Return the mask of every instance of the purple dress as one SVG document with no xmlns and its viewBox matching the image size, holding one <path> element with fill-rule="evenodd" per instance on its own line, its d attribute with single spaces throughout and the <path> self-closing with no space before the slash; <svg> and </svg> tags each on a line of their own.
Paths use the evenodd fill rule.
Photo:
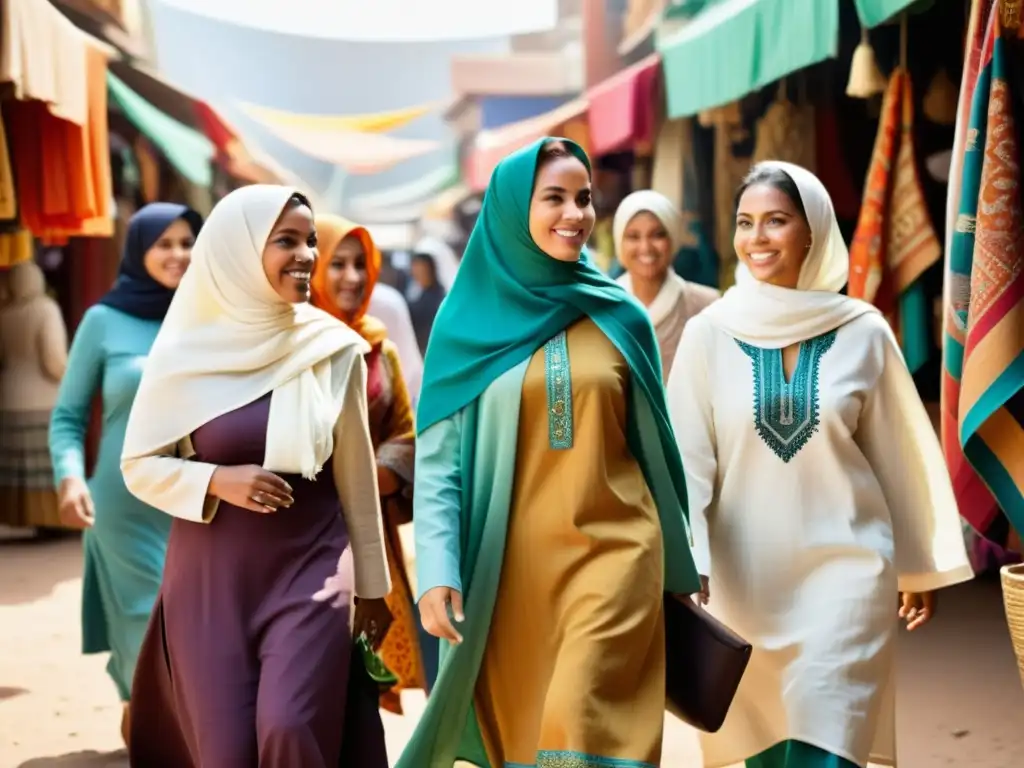
<svg viewBox="0 0 1024 768">
<path fill-rule="evenodd" d="M 254 513 L 222 502 L 210 525 L 175 518 L 171 530 L 162 585 L 138 662 L 131 698 L 130 764 L 144 768 L 324 768 L 358 764 L 362 768 L 386 768 L 388 764 L 376 695 L 358 656 L 354 657 L 347 609 L 314 602 L 311 597 L 335 571 L 348 539 L 333 476 L 326 470 L 313 482 L 291 474 L 283 477 L 293 487 L 294 506 L 269 514 Z M 270 400 L 268 396 L 205 424 L 191 435 L 197 460 L 220 465 L 262 464 Z"/>
</svg>

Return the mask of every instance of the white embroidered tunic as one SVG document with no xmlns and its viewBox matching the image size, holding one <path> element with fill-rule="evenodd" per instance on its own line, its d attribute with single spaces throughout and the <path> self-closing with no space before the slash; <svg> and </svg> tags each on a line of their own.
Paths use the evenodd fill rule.
<svg viewBox="0 0 1024 768">
<path fill-rule="evenodd" d="M 741 343 L 700 315 L 687 323 L 668 385 L 669 403 L 686 470 L 697 568 L 710 577 L 710 611 L 754 644 L 754 654 L 724 726 L 718 733 L 701 735 L 706 767 L 730 766 L 788 739 L 801 740 L 865 767 L 870 756 L 892 765 L 895 751 L 892 673 L 899 590 L 927 591 L 972 578 L 948 479 L 934 475 L 945 470 L 937 439 L 884 319 L 872 312 L 802 343 L 798 365 L 787 383 L 780 352 Z"/>
</svg>

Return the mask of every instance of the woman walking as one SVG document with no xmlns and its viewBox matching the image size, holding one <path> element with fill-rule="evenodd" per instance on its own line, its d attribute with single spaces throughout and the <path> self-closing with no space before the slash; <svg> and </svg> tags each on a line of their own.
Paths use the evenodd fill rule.
<svg viewBox="0 0 1024 768">
<path fill-rule="evenodd" d="M 717 299 L 720 294 L 715 289 L 685 280 L 676 273 L 673 267 L 675 257 L 682 244 L 684 233 L 683 217 L 669 199 L 654 190 L 640 190 L 625 197 L 616 211 L 613 221 L 613 235 L 617 258 L 626 271 L 617 281 L 647 308 L 657 335 L 663 366 L 663 376 L 667 380 L 682 333 L 687 321 Z"/>
<path fill-rule="evenodd" d="M 150 767 L 241 766 L 324 768 L 338 766 L 346 713 L 346 691 L 353 651 L 348 608 L 352 591 L 356 594 L 355 633 L 377 643 L 390 621 L 383 598 L 389 590 L 374 459 L 367 422 L 365 340 L 308 302 L 317 237 L 308 200 L 290 188 L 255 184 L 235 191 L 218 202 L 197 242 L 193 262 L 153 347 L 129 421 L 121 465 L 130 492 L 173 517 L 164 578 L 135 676 L 130 753 L 133 764 Z M 388 765 L 380 728 L 357 734 L 374 741 L 359 765 L 382 768 Z M 335 605 L 312 599 L 325 583 L 334 582 Z"/>
<path fill-rule="evenodd" d="M 971 579 L 956 504 L 937 438 L 886 320 L 870 305 L 838 294 L 847 281 L 848 256 L 827 191 L 813 174 L 795 165 L 770 162 L 756 165 L 738 192 L 734 245 L 741 264 L 738 284 L 686 326 L 668 385 L 668 398 L 685 466 L 697 560 L 710 610 L 754 645 L 753 657 L 722 730 L 702 737 L 705 766 L 716 768 L 746 760 L 749 768 L 864 768 L 871 756 L 888 765 L 895 758 L 893 682 L 894 646 L 899 616 L 912 631 L 929 621 L 935 610 L 934 590 Z"/>
<path fill-rule="evenodd" d="M 129 222 L 119 276 L 114 288 L 84 315 L 75 334 L 50 427 L 49 440 L 62 519 L 69 525 L 86 528 L 83 536 L 84 562 L 82 606 L 82 646 L 84 654 L 111 652 L 107 668 L 124 706 L 122 733 L 127 741 L 129 697 L 138 654 L 162 577 L 170 520 L 156 509 L 134 497 L 125 486 L 119 466 L 128 418 L 144 364 L 177 289 L 189 265 L 193 243 L 203 223 L 198 213 L 182 205 L 156 202 L 140 209 Z M 102 425 L 98 453 L 91 477 L 86 481 L 85 443 L 93 402 L 98 395 L 102 405 Z"/>
<path fill-rule="evenodd" d="M 659 765 L 665 704 L 664 591 L 685 595 L 699 589 L 686 531 L 684 476 L 665 408 L 656 339 L 645 310 L 592 264 L 584 247 L 594 225 L 589 161 L 580 147 L 566 140 L 541 140 L 505 158 L 495 170 L 452 290 L 437 318 L 429 348 L 418 419 L 415 513 L 420 608 L 427 631 L 450 642 L 425 714 L 398 765 L 404 768 L 450 766 L 457 757 L 490 768 L 603 764 L 635 768 Z"/>
<path fill-rule="evenodd" d="M 381 257 L 368 230 L 337 216 L 321 215 L 315 219 L 320 257 L 314 270 L 311 289 L 312 303 L 348 325 L 371 346 L 366 356 L 369 427 L 376 457 L 378 485 L 384 517 L 384 539 L 392 585 L 387 601 L 394 620 L 380 650 L 385 664 L 399 679 L 398 684 L 381 696 L 381 707 L 397 714 L 402 714 L 400 691 L 408 689 L 425 689 L 426 684 L 418 634 L 418 624 L 398 531 L 400 526 L 411 521 L 415 430 L 413 409 L 403 376 L 397 348 L 389 339 L 385 325 L 366 313 L 379 273 Z"/>
</svg>

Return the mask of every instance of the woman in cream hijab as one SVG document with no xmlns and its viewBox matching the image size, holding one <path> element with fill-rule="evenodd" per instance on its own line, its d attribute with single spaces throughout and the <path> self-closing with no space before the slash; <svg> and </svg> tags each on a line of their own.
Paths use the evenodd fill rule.
<svg viewBox="0 0 1024 768">
<path fill-rule="evenodd" d="M 847 280 L 848 256 L 827 191 L 813 174 L 792 164 L 769 162 L 756 165 L 739 190 L 734 245 L 742 267 L 738 284 L 686 326 L 667 387 L 669 406 L 686 473 L 695 558 L 704 583 L 702 603 L 753 644 L 755 650 L 726 722 L 718 733 L 702 735 L 705 767 L 727 766 L 746 760 L 749 768 L 865 768 L 870 756 L 887 765 L 895 756 L 892 674 L 898 618 L 912 631 L 930 620 L 935 608 L 934 590 L 971 579 L 956 503 L 935 432 L 886 321 L 871 305 L 839 294 Z"/>
<path fill-rule="evenodd" d="M 162 586 L 137 665 L 131 705 L 130 753 L 134 764 L 155 768 L 188 768 L 195 765 L 333 768 L 339 764 L 344 723 L 353 721 L 353 708 L 368 706 L 379 728 L 360 728 L 357 737 L 375 742 L 360 750 L 360 766 L 383 768 L 387 763 L 375 697 L 344 695 L 348 678 L 367 678 L 362 665 L 349 666 L 354 652 L 347 605 L 355 592 L 355 633 L 378 645 L 390 619 L 383 599 L 389 590 L 374 456 L 367 421 L 365 342 L 357 333 L 308 303 L 317 242 L 312 211 L 306 198 L 287 187 L 256 185 L 234 191 L 217 204 L 195 243 L 191 267 L 182 281 L 147 360 L 126 432 L 121 466 L 128 489 L 143 501 L 173 516 Z"/>
<path fill-rule="evenodd" d="M 684 240 L 684 221 L 678 210 L 665 196 L 652 190 L 641 190 L 628 195 L 620 204 L 613 219 L 613 236 L 617 258 L 626 271 L 617 281 L 646 307 L 656 331 L 662 359 L 663 377 L 667 379 L 683 329 L 687 321 L 718 298 L 720 294 L 714 289 L 684 280 L 673 269 L 674 258 Z"/>
</svg>

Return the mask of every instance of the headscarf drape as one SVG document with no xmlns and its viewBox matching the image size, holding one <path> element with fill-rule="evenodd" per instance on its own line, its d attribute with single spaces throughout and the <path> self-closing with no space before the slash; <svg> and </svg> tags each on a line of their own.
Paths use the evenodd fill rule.
<svg viewBox="0 0 1024 768">
<path fill-rule="evenodd" d="M 812 245 L 804 262 L 795 290 L 756 281 L 742 264 L 737 268 L 735 286 L 729 289 L 722 298 L 703 311 L 703 316 L 734 338 L 762 348 L 784 348 L 831 331 L 868 312 L 878 312 L 871 304 L 839 294 L 848 279 L 849 255 L 828 193 L 818 178 L 804 168 L 785 162 L 767 161 L 754 168 L 772 168 L 786 172 L 797 186 L 812 234 Z"/>
<path fill-rule="evenodd" d="M 231 192 L 216 205 L 197 239 L 189 271 L 185 274 L 148 357 L 129 420 L 122 458 L 138 458 L 166 449 L 211 420 L 242 407 L 272 392 L 265 468 L 278 472 L 314 477 L 333 452 L 333 432 L 349 380 L 332 374 L 332 364 L 345 356 L 365 354 L 370 349 L 360 335 L 308 303 L 290 304 L 278 295 L 266 277 L 261 256 L 270 233 L 295 190 L 286 186 L 250 185 Z M 337 370 L 357 370 L 353 365 L 336 365 Z"/>
<path fill-rule="evenodd" d="M 654 330 L 645 309 L 592 263 L 585 248 L 578 262 L 564 262 L 551 258 L 536 245 L 529 233 L 529 213 L 539 153 L 548 139 L 542 139 L 504 158 L 493 171 L 477 223 L 470 237 L 456 279 L 437 316 L 427 351 L 416 427 L 421 432 L 472 402 L 498 377 L 532 355 L 545 342 L 582 317 L 590 317 L 620 351 L 629 366 L 633 381 L 650 404 L 668 471 L 684 511 L 686 495 L 682 463 L 669 419 L 662 384 L 661 362 Z M 589 159 L 577 143 L 557 138 L 590 170 Z"/>
<path fill-rule="evenodd" d="M 668 234 L 671 244 L 671 252 L 675 254 L 683 244 L 685 236 L 685 227 L 683 218 L 677 207 L 665 195 L 650 189 L 636 191 L 626 196 L 619 205 L 613 218 L 613 238 L 616 258 L 621 262 L 622 244 L 625 231 L 630 221 L 640 212 L 649 212 L 659 219 Z"/>
<path fill-rule="evenodd" d="M 188 223 L 194 236 L 198 236 L 203 223 L 201 215 L 187 206 L 174 203 L 156 202 L 144 206 L 133 215 L 129 223 L 117 280 L 114 287 L 98 302 L 136 317 L 148 320 L 162 320 L 166 314 L 175 292 L 157 282 L 149 273 L 144 264 L 145 255 L 174 221 L 181 219 Z"/>
<path fill-rule="evenodd" d="M 312 300 L 313 304 L 345 323 L 374 347 L 379 346 L 387 336 L 387 329 L 381 321 L 367 314 L 372 294 L 380 275 L 382 256 L 368 231 L 363 227 L 336 215 L 325 214 L 315 216 L 318 245 L 318 257 L 311 284 Z M 330 294 L 327 284 L 327 272 L 333 254 L 341 241 L 350 236 L 357 238 L 365 251 L 367 279 L 361 306 L 350 315 L 341 311 Z"/>
</svg>

